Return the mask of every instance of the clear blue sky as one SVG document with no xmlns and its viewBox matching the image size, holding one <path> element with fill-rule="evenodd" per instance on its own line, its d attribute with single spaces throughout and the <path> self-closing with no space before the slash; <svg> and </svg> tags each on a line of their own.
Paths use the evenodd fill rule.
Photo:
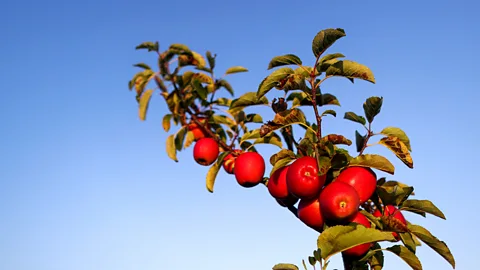
<svg viewBox="0 0 480 270">
<path fill-rule="evenodd" d="M 311 40 L 318 30 L 331 27 L 343 27 L 348 35 L 331 48 L 330 52 L 343 52 L 348 58 L 368 65 L 376 75 L 377 85 L 359 81 L 354 84 L 338 79 L 325 84 L 324 89 L 337 95 L 342 103 L 339 114 L 349 110 L 361 112 L 361 104 L 367 96 L 380 95 L 385 98 L 384 107 L 376 122 L 378 129 L 390 125 L 402 127 L 411 138 L 415 170 L 408 169 L 391 154 L 376 147 L 370 151 L 379 151 L 394 161 L 397 169 L 394 179 L 415 185 L 418 198 L 429 198 L 443 210 L 449 220 L 405 214 L 409 220 L 431 229 L 432 233 L 448 243 L 457 261 L 457 269 L 474 269 L 479 265 L 475 258 L 478 235 L 469 233 L 479 221 L 475 202 L 480 188 L 475 171 L 479 150 L 478 73 L 474 64 L 480 60 L 473 47 L 480 42 L 478 4 L 473 1 L 405 1 L 386 3 L 382 1 L 340 1 L 302 1 L 301 5 L 291 1 L 76 1 L 35 1 L 3 2 L 0 23 L 0 73 L 3 91 L 0 101 L 1 138 L 0 193 L 0 270 L 107 270 L 206 269 L 210 270 L 269 269 L 277 262 L 301 263 L 316 247 L 316 235 L 273 201 L 264 188 L 242 189 L 232 177 L 220 172 L 214 195 L 206 192 L 204 180 L 207 169 L 193 163 L 190 149 L 179 154 L 180 164 L 169 160 L 165 152 L 166 134 L 161 127 L 161 118 L 166 111 L 164 101 L 157 97 L 152 100 L 148 122 L 138 120 L 134 94 L 128 91 L 127 82 L 136 71 L 132 64 L 139 62 L 154 62 L 153 56 L 133 49 L 140 42 L 158 40 L 163 48 L 172 43 L 184 43 L 203 54 L 207 49 L 218 54 L 218 70 L 238 64 L 249 68 L 251 72 L 232 76 L 231 81 L 238 94 L 255 90 L 265 74 L 268 61 L 275 55 L 295 53 L 307 62 L 311 60 Z M 425 269 L 452 269 L 441 257 L 424 245 L 418 252 Z M 338 119 L 327 121 L 327 130 L 354 135 L 355 125 Z M 387 254 L 386 270 L 409 269 L 401 260 Z M 333 259 L 330 269 L 341 268 L 340 255 Z M 268 157 L 276 148 L 258 147 Z"/>
</svg>

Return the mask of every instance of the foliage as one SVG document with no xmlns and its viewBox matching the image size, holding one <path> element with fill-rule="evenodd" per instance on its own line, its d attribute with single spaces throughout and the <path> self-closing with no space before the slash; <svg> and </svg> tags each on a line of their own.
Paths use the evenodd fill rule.
<svg viewBox="0 0 480 270">
<path fill-rule="evenodd" d="M 316 157 L 320 175 L 327 175 L 327 182 L 333 182 L 344 168 L 355 166 L 371 168 L 391 175 L 395 174 L 395 167 L 389 159 L 377 154 L 364 154 L 365 149 L 374 145 L 386 146 L 406 166 L 413 169 L 410 140 L 403 130 L 394 126 L 379 128 L 374 126 L 375 119 L 379 116 L 383 105 L 383 97 L 373 96 L 366 99 L 361 113 L 349 111 L 342 117 L 363 127 L 363 132 L 356 130 L 354 144 L 357 152 L 355 156 L 342 146 L 349 146 L 354 143 L 346 136 L 339 134 L 322 134 L 322 121 L 324 117 L 338 117 L 333 107 L 341 104 L 335 95 L 322 92 L 322 83 L 331 78 L 342 77 L 351 81 L 360 80 L 375 83 L 374 74 L 367 66 L 345 58 L 341 53 L 324 54 L 335 42 L 347 35 L 342 28 L 319 30 L 312 42 L 313 61 L 310 66 L 293 53 L 273 57 L 266 68 L 272 72 L 261 81 L 256 91 L 244 93 L 236 98 L 234 89 L 227 79 L 234 74 L 248 72 L 247 67 L 235 66 L 226 69 L 219 78 L 215 69 L 216 56 L 208 51 L 203 56 L 182 44 L 172 44 L 161 52 L 159 42 L 143 42 L 135 49 L 154 53 L 158 60 L 158 66 L 156 70 L 144 63 L 134 64 L 140 69 L 129 82 L 129 89 L 135 91 L 140 120 L 145 120 L 152 97 L 163 96 L 169 112 L 163 116 L 162 123 L 164 130 L 170 133 L 167 137 L 165 149 L 169 158 L 178 163 L 177 153 L 193 145 L 198 138 L 195 132 L 201 132 L 203 136 L 213 138 L 218 142 L 221 152 L 216 162 L 211 165 L 206 176 L 206 187 L 209 192 L 213 192 L 216 178 L 227 155 L 239 150 L 257 152 L 255 145 L 260 144 L 272 144 L 281 149 L 268 159 L 273 167 L 269 173 L 270 177 L 275 171 L 303 156 Z M 412 199 L 414 187 L 382 177 L 377 180 L 376 190 L 368 201 L 361 205 L 361 211 L 372 224 L 371 228 L 352 223 L 325 227 L 318 237 L 317 248 L 307 261 L 313 266 L 319 262 L 321 269 L 327 269 L 330 257 L 361 244 L 372 243 L 371 248 L 362 258 L 349 258 L 344 255 L 345 269 L 382 269 L 385 264 L 382 252 L 387 251 L 400 257 L 413 269 L 423 269 L 416 255 L 416 247 L 422 242 L 429 246 L 455 268 L 455 261 L 447 245 L 421 226 L 412 224 L 404 225 L 387 216 L 377 217 L 372 214 L 376 211 L 383 213 L 385 205 L 393 205 L 400 211 L 407 211 L 424 216 L 428 214 L 446 219 L 444 214 L 431 201 Z M 260 105 L 270 107 L 275 113 L 274 119 L 265 119 L 259 114 L 245 112 Z M 315 114 L 315 121 L 309 122 L 304 113 L 305 107 L 312 107 Z M 273 269 L 299 269 L 296 265 L 283 263 L 274 265 Z M 293 134 L 294 126 L 302 127 L 306 132 L 297 137 Z M 277 90 L 278 99 L 269 100 L 266 95 Z M 376 143 L 370 143 L 374 136 L 380 136 Z M 289 206 L 289 210 L 296 214 L 296 206 Z M 393 236 L 392 231 L 399 234 L 400 242 Z M 264 177 L 263 185 L 268 186 L 268 177 Z M 302 266 L 307 269 L 305 261 Z"/>
</svg>

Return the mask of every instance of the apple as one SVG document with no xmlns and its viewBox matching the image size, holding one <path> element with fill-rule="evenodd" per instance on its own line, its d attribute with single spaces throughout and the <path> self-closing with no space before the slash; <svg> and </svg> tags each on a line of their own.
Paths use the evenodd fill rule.
<svg viewBox="0 0 480 270">
<path fill-rule="evenodd" d="M 351 248 L 346 250 L 342 252 L 344 254 L 351 257 L 361 257 L 366 254 L 373 244 L 374 243 L 364 243 Z M 364 226 L 368 228 L 371 228 L 371 224 L 369 220 L 360 212 L 357 212 L 357 213 L 351 222 L 353 222 Z"/>
<path fill-rule="evenodd" d="M 238 150 L 232 150 L 234 151 L 226 155 L 223 161 L 223 165 L 222 165 L 225 171 L 229 174 L 234 174 L 235 161 L 239 154 L 243 152 L 244 151 L 240 150 L 236 149 Z"/>
<path fill-rule="evenodd" d="M 315 197 L 318 195 L 326 180 L 326 175 L 318 176 L 318 169 L 317 160 L 313 157 L 308 156 L 304 156 L 294 161 L 290 166 L 287 173 L 286 177 L 286 181 L 287 187 L 290 193 L 294 196 L 300 199 L 310 199 Z"/>
<path fill-rule="evenodd" d="M 217 158 L 218 158 L 219 152 L 219 147 L 217 142 L 212 138 L 202 138 L 196 142 L 193 151 L 194 158 L 197 163 L 204 166 L 208 166 L 214 163 Z"/>
<path fill-rule="evenodd" d="M 194 122 L 192 120 L 188 125 L 188 130 L 193 132 L 193 133 L 195 140 L 196 141 L 197 141 L 208 136 L 208 134 Z M 197 117 L 197 119 L 200 123 L 205 124 L 206 128 L 209 128 L 208 122 L 206 122 L 206 118 L 201 117 Z"/>
<path fill-rule="evenodd" d="M 320 203 L 318 198 L 311 199 L 301 199 L 298 206 L 297 214 L 299 219 L 305 224 L 309 227 L 319 232 L 323 232 L 324 220 L 323 216 L 321 212 Z"/>
<path fill-rule="evenodd" d="M 390 216 L 401 224 L 399 224 L 395 225 L 401 227 L 407 226 L 407 222 L 405 218 L 398 208 L 392 205 L 386 205 L 384 208 L 384 212 L 383 216 L 385 217 Z M 377 209 L 376 209 L 373 214 L 376 217 L 380 217 L 382 216 L 381 212 Z M 400 237 L 397 232 L 392 232 L 392 234 L 398 242 L 400 239 Z"/>
<path fill-rule="evenodd" d="M 289 167 L 288 165 L 283 167 L 276 170 L 271 176 L 268 182 L 267 187 L 268 190 L 271 196 L 277 199 L 281 199 L 282 200 L 288 198 L 290 195 L 286 182 L 286 177 Z"/>
<path fill-rule="evenodd" d="M 338 224 L 346 222 L 350 222 L 355 216 L 359 210 L 360 202 L 359 197 L 355 189 L 351 186 L 343 182 L 334 181 L 326 186 L 320 193 L 319 199 L 321 210 L 325 219 L 334 223 Z"/>
<path fill-rule="evenodd" d="M 353 167 L 349 167 L 341 171 L 335 181 L 343 182 L 352 186 L 357 192 L 359 196 L 360 200 L 360 204 L 365 202 L 372 196 L 376 189 L 377 179 L 375 172 L 371 168 L 355 166 Z"/>
<path fill-rule="evenodd" d="M 265 162 L 262 156 L 256 152 L 246 152 L 239 155 L 235 161 L 235 165 L 234 174 L 239 185 L 248 188 L 253 187 L 257 185 L 262 182 L 265 171 Z"/>
</svg>

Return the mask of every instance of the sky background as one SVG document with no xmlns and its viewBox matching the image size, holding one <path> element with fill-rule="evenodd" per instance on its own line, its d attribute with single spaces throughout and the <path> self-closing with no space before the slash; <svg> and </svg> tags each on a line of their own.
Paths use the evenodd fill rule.
<svg viewBox="0 0 480 270">
<path fill-rule="evenodd" d="M 295 53 L 307 64 L 312 62 L 311 41 L 319 29 L 343 27 L 348 35 L 336 43 L 328 52 L 342 52 L 349 59 L 368 65 L 375 74 L 377 84 L 336 79 L 326 82 L 323 90 L 337 95 L 343 106 L 336 111 L 341 117 L 345 111 L 362 112 L 362 102 L 371 95 L 384 96 L 384 106 L 374 125 L 378 130 L 387 126 L 400 126 L 411 138 L 415 169 L 409 169 L 379 145 L 366 152 L 385 154 L 396 166 L 396 175 L 388 178 L 414 185 L 417 199 L 430 199 L 446 214 L 447 222 L 432 216 L 425 218 L 405 213 L 410 222 L 424 226 L 449 245 L 457 261 L 457 269 L 475 269 L 479 233 L 471 233 L 479 221 L 476 209 L 479 186 L 475 169 L 479 151 L 478 72 L 475 65 L 480 59 L 474 48 L 480 40 L 479 4 L 474 1 L 352 1 L 347 4 L 343 1 L 218 1 L 3 1 L 0 22 L 0 75 L 3 89 L 0 101 L 1 140 L 0 147 L 0 270 L 107 270 L 206 269 L 210 270 L 269 269 L 278 262 L 302 263 L 316 247 L 317 234 L 275 203 L 263 186 L 247 189 L 238 186 L 233 176 L 220 171 L 213 194 L 206 192 L 204 179 L 208 169 L 193 162 L 192 147 L 178 154 L 179 164 L 170 160 L 164 151 L 167 134 L 162 129 L 161 120 L 166 111 L 165 103 L 158 95 L 152 99 L 147 122 L 139 121 L 134 93 L 128 91 L 127 83 L 137 71 L 132 65 L 138 62 L 156 63 L 155 55 L 133 50 L 141 41 L 158 41 L 164 50 L 170 43 L 183 43 L 203 55 L 207 49 L 217 54 L 218 73 L 233 65 L 243 65 L 251 71 L 231 76 L 230 81 L 238 95 L 257 89 L 259 83 L 267 74 L 267 63 L 276 55 Z M 425 269 L 451 269 L 449 264 L 425 245 L 417 251 Z M 343 133 L 353 139 L 356 124 L 338 119 L 325 120 L 326 131 Z M 385 270 L 410 269 L 399 259 L 387 253 Z M 262 146 L 257 148 L 267 158 L 278 149 L 273 146 Z M 330 269 L 341 268 L 340 255 L 333 258 Z M 264 120 L 274 115 L 266 110 Z M 270 99 L 281 92 L 272 91 Z"/>
</svg>

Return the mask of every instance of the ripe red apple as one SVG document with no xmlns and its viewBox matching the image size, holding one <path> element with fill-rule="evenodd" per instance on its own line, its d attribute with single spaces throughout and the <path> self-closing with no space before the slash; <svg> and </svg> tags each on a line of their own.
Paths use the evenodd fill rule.
<svg viewBox="0 0 480 270">
<path fill-rule="evenodd" d="M 276 170 L 271 176 L 268 182 L 267 188 L 272 197 L 283 200 L 284 199 L 288 198 L 290 194 L 287 188 L 286 179 L 286 175 L 288 171 L 289 167 L 288 165 L 283 167 Z"/>
<path fill-rule="evenodd" d="M 405 218 L 398 208 L 392 205 L 386 205 L 384 208 L 384 212 L 383 216 L 388 217 L 386 216 L 391 216 L 395 219 L 399 221 L 403 226 L 407 226 L 407 222 Z M 380 217 L 382 216 L 381 212 L 377 209 L 376 209 L 373 214 L 376 217 Z M 392 232 L 392 234 L 398 242 L 400 239 L 400 237 L 397 232 Z"/>
<path fill-rule="evenodd" d="M 235 161 L 239 154 L 242 153 L 242 150 L 234 150 L 232 154 L 232 152 L 228 154 L 225 157 L 223 161 L 223 165 L 222 165 L 225 171 L 229 174 L 234 174 Z"/>
<path fill-rule="evenodd" d="M 322 214 L 326 220 L 331 221 L 338 224 L 346 222 L 350 222 L 353 217 L 357 214 L 360 203 L 359 197 L 355 189 L 351 186 L 343 182 L 334 181 L 326 186 L 321 192 L 319 198 L 320 205 Z"/>
<path fill-rule="evenodd" d="M 344 254 L 351 257 L 361 257 L 367 253 L 370 248 L 373 244 L 374 243 L 364 243 L 343 251 L 343 255 Z M 371 228 L 371 224 L 369 220 L 360 212 L 356 212 L 358 213 L 356 215 L 351 222 L 357 223 L 364 226 L 368 228 Z"/>
<path fill-rule="evenodd" d="M 302 199 L 308 199 L 316 197 L 318 195 L 326 180 L 326 175 L 318 176 L 318 169 L 317 160 L 314 158 L 309 156 L 305 156 L 296 160 L 291 164 L 287 173 L 286 178 L 287 187 L 290 193 L 296 197 Z"/>
<path fill-rule="evenodd" d="M 204 166 L 208 166 L 214 163 L 217 158 L 219 154 L 219 147 L 217 142 L 212 138 L 203 138 L 199 140 L 198 140 L 195 144 L 193 152 L 194 158 L 197 163 Z"/>
<path fill-rule="evenodd" d="M 265 171 L 265 163 L 263 157 L 259 154 L 255 152 L 246 152 L 239 155 L 235 161 L 235 165 L 234 174 L 238 183 L 242 186 L 248 188 L 253 187 L 259 184 L 263 179 Z"/>
<path fill-rule="evenodd" d="M 357 192 L 359 196 L 360 200 L 360 204 L 365 202 L 372 196 L 376 189 L 377 179 L 375 172 L 371 168 L 363 167 L 356 166 L 354 167 L 349 167 L 341 171 L 336 180 L 335 181 L 343 182 L 348 184 L 352 186 Z"/>
<path fill-rule="evenodd" d="M 321 212 L 320 203 L 318 198 L 314 198 L 312 199 L 301 199 L 298 206 L 297 214 L 299 219 L 305 224 L 309 227 L 319 232 L 323 232 L 324 220 Z"/>
</svg>

